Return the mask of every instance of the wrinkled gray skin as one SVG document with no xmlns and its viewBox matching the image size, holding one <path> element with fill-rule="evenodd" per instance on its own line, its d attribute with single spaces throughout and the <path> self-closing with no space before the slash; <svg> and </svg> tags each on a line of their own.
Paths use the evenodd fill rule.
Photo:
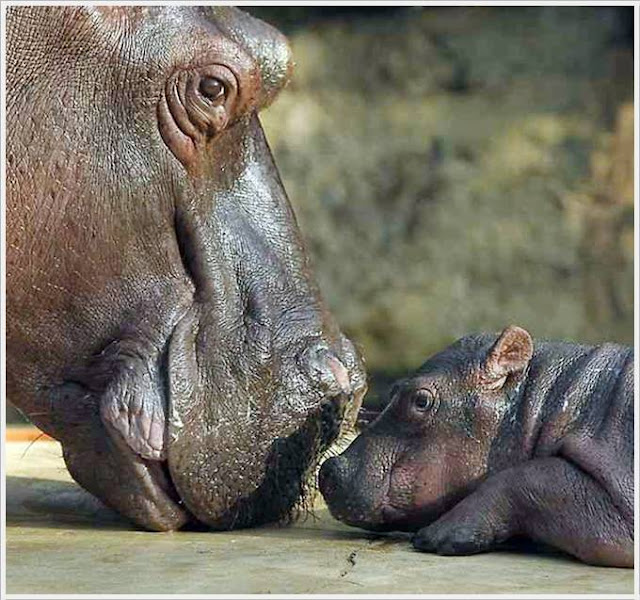
<svg viewBox="0 0 640 600">
<path fill-rule="evenodd" d="M 103 7 L 13 7 L 8 10 L 7 113 L 7 386 L 9 399 L 46 433 L 61 441 L 69 472 L 82 486 L 144 528 L 169 531 L 195 520 L 219 529 L 252 525 L 286 518 L 300 499 L 306 478 L 323 451 L 356 413 L 366 381 L 359 357 L 325 309 L 312 276 L 298 228 L 256 114 L 288 82 L 292 59 L 285 39 L 274 29 L 233 8 Z"/>
<path fill-rule="evenodd" d="M 533 342 L 527 331 L 512 325 L 499 336 L 487 334 L 465 337 L 429 360 L 412 376 L 395 384 L 388 407 L 341 455 L 325 462 L 320 472 L 320 488 L 334 517 L 365 529 L 417 531 L 412 543 L 419 550 L 448 555 L 469 554 L 488 550 L 511 537 L 525 536 L 554 546 L 590 564 L 633 568 L 634 494 L 633 349 L 611 344 L 588 346 L 559 342 Z"/>
</svg>

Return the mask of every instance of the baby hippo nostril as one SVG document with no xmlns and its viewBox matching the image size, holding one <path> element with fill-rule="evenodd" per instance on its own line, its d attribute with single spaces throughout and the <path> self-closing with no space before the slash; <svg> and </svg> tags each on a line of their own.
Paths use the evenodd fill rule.
<svg viewBox="0 0 640 600">
<path fill-rule="evenodd" d="M 344 473 L 343 465 L 340 457 L 333 457 L 326 460 L 321 467 L 318 477 L 318 483 L 320 491 L 325 498 L 333 494 L 341 488 L 341 483 Z"/>
<path fill-rule="evenodd" d="M 341 361 L 325 346 L 321 344 L 316 344 L 303 352 L 300 358 L 301 367 L 318 386 L 322 388 L 323 392 L 329 396 L 350 395 L 352 391 L 348 371 Z"/>
</svg>

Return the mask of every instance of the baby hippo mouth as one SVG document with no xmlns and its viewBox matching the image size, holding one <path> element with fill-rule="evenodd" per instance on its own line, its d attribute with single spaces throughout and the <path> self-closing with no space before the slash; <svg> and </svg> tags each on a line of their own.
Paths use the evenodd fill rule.
<svg viewBox="0 0 640 600">
<path fill-rule="evenodd" d="M 390 524 L 402 517 L 402 511 L 390 505 L 388 498 L 389 480 L 388 475 L 370 487 L 363 488 L 361 478 L 357 472 L 353 472 L 344 456 L 331 457 L 323 463 L 318 476 L 318 485 L 321 492 L 333 517 L 349 525 L 375 531 L 387 531 L 393 529 Z"/>
<path fill-rule="evenodd" d="M 409 507 L 394 504 L 388 495 L 388 481 L 381 484 L 378 490 L 383 492 L 379 495 L 375 493 L 363 493 L 353 489 L 347 490 L 340 487 L 332 478 L 332 472 L 333 467 L 329 460 L 324 463 L 319 475 L 319 487 L 332 516 L 338 520 L 348 525 L 375 532 L 412 531 L 416 529 L 413 512 Z"/>
<path fill-rule="evenodd" d="M 432 523 L 455 505 L 466 493 L 464 488 L 458 488 L 448 492 L 439 485 L 437 477 L 430 481 L 431 486 L 422 486 L 422 474 L 406 464 L 402 464 L 402 458 L 381 468 L 378 461 L 372 461 L 370 456 L 360 463 L 362 445 L 352 453 L 349 447 L 343 455 L 326 460 L 319 472 L 319 488 L 333 517 L 348 525 L 376 532 L 388 532 L 392 531 L 413 532 Z"/>
<path fill-rule="evenodd" d="M 407 474 L 395 464 L 391 464 L 372 474 L 371 464 L 368 469 L 359 463 L 357 452 L 363 449 L 358 447 L 356 452 L 351 453 L 350 447 L 343 455 L 331 458 L 324 462 L 319 474 L 319 488 L 333 517 L 351 526 L 378 532 L 403 531 L 409 532 L 417 530 L 417 525 L 437 516 L 430 517 L 431 510 L 416 509 L 413 486 L 409 485 L 397 486 L 398 475 L 404 479 Z"/>
</svg>

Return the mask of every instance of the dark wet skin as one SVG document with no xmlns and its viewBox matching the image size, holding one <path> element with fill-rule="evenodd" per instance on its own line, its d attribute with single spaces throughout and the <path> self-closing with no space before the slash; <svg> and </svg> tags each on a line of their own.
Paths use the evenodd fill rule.
<svg viewBox="0 0 640 600">
<path fill-rule="evenodd" d="M 61 442 L 68 470 L 81 485 L 143 528 L 171 531 L 196 520 L 215 528 L 242 527 L 285 518 L 300 499 L 304 483 L 325 448 L 352 421 L 364 392 L 365 376 L 359 356 L 325 308 L 312 276 L 302 239 L 256 113 L 271 102 L 289 79 L 292 61 L 286 40 L 275 30 L 234 8 L 160 7 L 12 7 L 7 17 L 7 395 L 34 423 Z"/>
<path fill-rule="evenodd" d="M 513 537 L 525 537 L 554 546 L 590 564 L 633 568 L 634 494 L 634 432 L 633 349 L 613 344 L 586 346 L 561 342 L 533 342 L 527 331 L 513 325 L 499 335 L 480 335 L 463 338 L 426 362 L 412 377 L 396 382 L 388 405 L 378 418 L 339 456 L 325 461 L 319 475 L 320 488 L 334 517 L 351 525 L 378 531 L 400 530 L 416 531 L 412 544 L 419 550 L 447 555 L 463 555 L 486 551 Z"/>
</svg>

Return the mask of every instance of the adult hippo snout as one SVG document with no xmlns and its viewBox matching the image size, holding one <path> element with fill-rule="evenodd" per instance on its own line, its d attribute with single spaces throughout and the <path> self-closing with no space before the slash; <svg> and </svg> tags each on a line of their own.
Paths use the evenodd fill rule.
<svg viewBox="0 0 640 600">
<path fill-rule="evenodd" d="M 302 496 L 306 480 L 323 452 L 354 419 L 366 384 L 360 357 L 326 309 L 313 278 L 298 227 L 257 116 L 287 82 L 291 69 L 290 51 L 281 33 L 235 9 L 184 7 L 101 7 L 13 7 L 8 10 L 7 380 L 9 397 L 33 422 L 60 441 L 70 473 L 81 485 L 140 525 L 152 529 L 177 529 L 193 518 L 218 528 L 247 526 L 285 518 Z"/>
</svg>

